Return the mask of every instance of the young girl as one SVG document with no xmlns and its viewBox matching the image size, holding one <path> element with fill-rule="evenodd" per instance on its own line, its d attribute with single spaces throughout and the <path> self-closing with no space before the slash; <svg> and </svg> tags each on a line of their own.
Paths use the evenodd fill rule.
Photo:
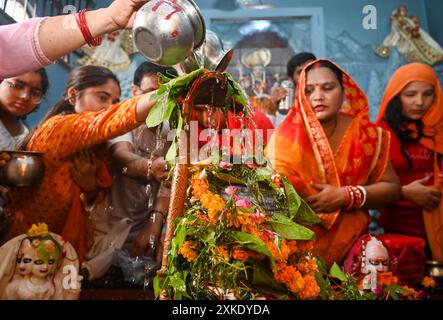
<svg viewBox="0 0 443 320">
<path fill-rule="evenodd" d="M 142 124 L 155 102 L 150 100 L 151 93 L 140 96 L 118 103 L 120 92 L 119 84 L 114 74 L 106 68 L 93 66 L 85 66 L 72 71 L 69 77 L 65 94 L 63 100 L 56 104 L 36 130 L 28 135 L 23 144 L 23 149 L 44 152 L 45 174 L 40 184 L 35 188 L 11 189 L 10 199 L 5 210 L 6 214 L 13 219 L 11 228 L 6 236 L 6 240 L 25 232 L 34 222 L 45 221 L 54 232 L 61 235 L 74 246 L 81 261 L 91 244 L 93 229 L 89 218 L 83 207 L 84 203 L 91 203 L 95 198 L 96 190 L 91 189 L 84 193 L 79 189 L 71 173 L 73 156 L 86 149 L 94 148 L 97 161 L 106 162 L 106 147 L 102 144 L 110 139 L 123 134 Z M 99 186 L 109 186 L 111 177 L 106 174 L 106 170 L 100 170 L 96 177 Z"/>
<path fill-rule="evenodd" d="M 49 86 L 47 74 L 43 68 L 36 71 L 6 79 L 0 83 L 0 150 L 14 150 L 17 143 L 27 135 L 29 131 L 22 121 L 27 115 L 38 107 L 47 91 Z"/>
<path fill-rule="evenodd" d="M 390 156 L 393 166 L 399 177 L 402 185 L 402 199 L 394 204 L 382 210 L 378 223 L 385 231 L 421 237 L 426 240 L 428 231 L 429 244 L 436 260 L 443 260 L 443 235 L 442 231 L 441 186 L 442 177 L 441 156 L 443 152 L 443 106 L 441 86 L 433 69 L 425 64 L 417 63 L 412 63 L 399 68 L 393 75 L 388 84 L 381 105 L 377 120 L 385 128 L 391 132 L 391 149 Z"/>
</svg>

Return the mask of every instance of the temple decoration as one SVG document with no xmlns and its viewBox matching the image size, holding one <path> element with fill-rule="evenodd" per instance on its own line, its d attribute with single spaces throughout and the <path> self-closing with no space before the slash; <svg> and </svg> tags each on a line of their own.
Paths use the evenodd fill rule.
<svg viewBox="0 0 443 320">
<path fill-rule="evenodd" d="M 265 93 L 267 88 L 266 79 L 266 66 L 268 66 L 271 61 L 272 55 L 270 50 L 266 48 L 262 48 L 241 56 L 241 62 L 244 67 L 251 70 L 250 79 L 240 79 L 240 83 L 245 87 L 243 87 L 247 92 L 250 88 L 254 96 L 259 96 Z"/>
<path fill-rule="evenodd" d="M 384 58 L 389 57 L 392 48 L 397 48 L 400 53 L 404 56 L 407 61 L 412 62 L 421 62 L 434 65 L 443 60 L 443 48 L 428 34 L 421 28 L 419 18 L 416 16 L 408 16 L 407 7 L 402 5 L 392 13 L 390 20 L 391 20 L 391 32 L 385 39 L 382 45 L 376 46 L 374 47 L 374 51 L 380 56 Z"/>
<path fill-rule="evenodd" d="M 133 43 L 132 36 L 130 30 L 122 30 L 113 32 L 104 36 L 102 44 L 97 47 L 90 47 L 86 45 L 81 49 L 85 55 L 77 61 L 82 65 L 96 65 L 108 68 L 114 72 L 120 71 L 128 68 L 131 63 L 130 55 L 138 52 Z"/>
</svg>

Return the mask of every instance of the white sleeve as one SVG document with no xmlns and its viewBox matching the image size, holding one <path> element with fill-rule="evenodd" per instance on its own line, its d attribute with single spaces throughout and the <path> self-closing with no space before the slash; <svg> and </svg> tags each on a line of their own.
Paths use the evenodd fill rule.
<svg viewBox="0 0 443 320">
<path fill-rule="evenodd" d="M 125 134 L 114 138 L 109 140 L 108 143 L 108 145 L 109 147 L 119 142 L 126 142 L 133 143 L 132 133 L 130 132 L 129 132 Z"/>
</svg>

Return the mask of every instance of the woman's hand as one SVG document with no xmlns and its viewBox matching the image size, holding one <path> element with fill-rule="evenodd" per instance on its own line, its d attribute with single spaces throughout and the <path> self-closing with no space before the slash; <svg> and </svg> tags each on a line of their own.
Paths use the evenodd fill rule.
<svg viewBox="0 0 443 320">
<path fill-rule="evenodd" d="M 320 191 L 318 194 L 305 198 L 306 203 L 316 212 L 321 213 L 331 213 L 343 208 L 347 205 L 345 197 L 345 193 L 344 188 L 341 188 L 326 184 L 316 184 L 312 183 L 311 185 L 315 188 Z"/>
<path fill-rule="evenodd" d="M 5 166 L 8 161 L 10 160 L 11 156 L 10 157 L 9 153 L 5 152 L 1 152 L 0 155 L 0 166 Z"/>
<path fill-rule="evenodd" d="M 148 0 L 115 0 L 107 9 L 106 7 L 106 12 L 112 20 L 115 25 L 115 29 L 131 28 L 137 11 L 139 8 L 148 2 Z"/>
<path fill-rule="evenodd" d="M 151 168 L 154 179 L 158 182 L 165 180 L 168 176 L 169 171 L 169 167 L 163 157 L 157 157 L 152 163 L 152 168 Z"/>
<path fill-rule="evenodd" d="M 131 252 L 131 256 L 136 257 L 140 257 L 144 256 L 147 257 L 154 256 L 156 250 L 159 246 L 159 242 L 161 237 L 161 232 L 163 225 L 164 219 L 164 215 L 158 212 L 154 212 L 150 214 L 149 220 L 146 226 L 139 234 L 134 240 L 132 245 Z"/>
<path fill-rule="evenodd" d="M 441 193 L 438 189 L 425 185 L 431 181 L 432 175 L 430 175 L 422 179 L 416 180 L 407 185 L 402 187 L 402 195 L 404 199 L 413 203 L 421 207 L 427 211 L 431 211 L 439 205 L 441 197 Z M 438 178 L 439 181 L 443 181 L 443 176 L 440 174 Z"/>
<path fill-rule="evenodd" d="M 96 179 L 96 174 L 99 166 L 96 160 L 95 153 L 91 150 L 82 150 L 74 156 L 71 160 L 72 164 L 71 171 L 72 177 L 76 183 L 85 194 L 89 203 L 94 202 L 98 191 L 98 187 Z"/>
</svg>

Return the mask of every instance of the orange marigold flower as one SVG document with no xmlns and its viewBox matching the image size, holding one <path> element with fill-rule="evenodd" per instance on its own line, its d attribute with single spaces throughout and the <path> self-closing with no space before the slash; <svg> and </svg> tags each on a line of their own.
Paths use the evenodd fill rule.
<svg viewBox="0 0 443 320">
<path fill-rule="evenodd" d="M 281 260 L 280 257 L 281 257 L 279 249 L 276 246 L 274 242 L 275 241 L 265 239 L 261 239 L 265 242 L 266 246 L 270 251 L 273 257 L 276 261 L 280 261 Z"/>
<path fill-rule="evenodd" d="M 422 285 L 427 288 L 431 287 L 434 288 L 436 283 L 435 282 L 434 278 L 429 276 L 425 276 L 427 277 L 424 277 L 422 281 Z"/>
<path fill-rule="evenodd" d="M 300 259 L 297 265 L 297 269 L 304 275 L 313 274 L 317 271 L 317 263 L 315 259 L 316 258 L 309 258 L 311 257 L 306 258 L 304 257 Z"/>
<path fill-rule="evenodd" d="M 280 252 L 280 258 L 281 260 L 286 261 L 288 258 L 290 254 L 290 249 L 288 245 L 287 244 L 286 239 L 282 239 L 281 243 Z"/>
<path fill-rule="evenodd" d="M 305 286 L 304 287 L 299 293 L 299 297 L 304 300 L 310 299 L 314 299 L 319 295 L 320 291 L 318 284 L 313 275 L 308 275 L 304 277 L 303 278 Z"/>
<path fill-rule="evenodd" d="M 288 245 L 290 251 L 290 255 L 293 255 L 295 253 L 299 250 L 297 241 L 293 240 L 291 240 L 287 242 L 287 246 Z"/>
<path fill-rule="evenodd" d="M 249 258 L 249 252 L 236 247 L 233 251 L 233 255 L 234 259 L 238 260 L 242 262 L 246 262 Z"/>
<path fill-rule="evenodd" d="M 220 245 L 216 246 L 216 253 L 223 256 L 225 260 L 229 262 L 230 260 L 230 258 L 227 246 L 226 244 L 222 244 L 224 245 Z"/>
<path fill-rule="evenodd" d="M 296 294 L 298 294 L 305 286 L 305 282 L 302 276 L 299 271 L 295 271 L 290 282 L 286 284 L 289 290 L 290 291 Z"/>
<path fill-rule="evenodd" d="M 285 284 L 287 286 L 288 290 L 296 294 L 303 289 L 305 285 L 304 280 L 300 272 L 296 270 L 293 266 L 289 266 L 283 263 L 277 263 L 277 272 L 275 275 L 275 279 L 280 282 Z"/>
<path fill-rule="evenodd" d="M 314 240 L 311 240 L 307 241 L 299 241 L 298 246 L 301 251 L 311 251 L 313 249 L 314 245 Z"/>
<path fill-rule="evenodd" d="M 397 284 L 398 282 L 398 278 L 394 276 L 392 272 L 379 272 L 378 275 L 378 280 L 380 284 L 386 286 L 390 286 L 393 284 Z"/>
<path fill-rule="evenodd" d="M 198 244 L 196 241 L 184 241 L 183 245 L 182 246 L 179 251 L 179 255 L 180 254 L 186 259 L 191 262 L 195 261 L 198 256 L 198 255 L 196 251 Z"/>
<path fill-rule="evenodd" d="M 402 295 L 405 297 L 411 296 L 415 296 L 417 293 L 414 289 L 405 285 L 406 286 L 403 286 L 404 289 L 409 291 L 403 293 Z"/>
</svg>

